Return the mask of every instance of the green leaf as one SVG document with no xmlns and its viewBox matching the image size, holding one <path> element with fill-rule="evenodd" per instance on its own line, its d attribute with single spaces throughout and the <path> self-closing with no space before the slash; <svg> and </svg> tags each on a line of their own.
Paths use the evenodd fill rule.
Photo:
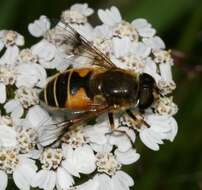
<svg viewBox="0 0 202 190">
<path fill-rule="evenodd" d="M 126 19 L 132 20 L 137 17 L 142 17 L 147 19 L 156 28 L 158 32 L 161 32 L 166 30 L 179 18 L 193 8 L 195 4 L 199 0 L 149 0 L 145 0 L 143 1 L 137 2 L 136 7 L 133 7 L 130 3 L 130 7 L 128 7 L 128 10 L 126 14 Z"/>
</svg>

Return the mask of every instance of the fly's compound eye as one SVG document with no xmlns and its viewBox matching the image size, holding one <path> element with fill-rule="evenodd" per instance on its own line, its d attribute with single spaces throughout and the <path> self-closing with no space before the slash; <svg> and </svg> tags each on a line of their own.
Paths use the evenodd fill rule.
<svg viewBox="0 0 202 190">
<path fill-rule="evenodd" d="M 140 86 L 147 87 L 153 87 L 155 83 L 155 81 L 153 77 L 146 73 L 144 73 L 140 75 L 140 80 L 139 78 L 140 82 Z"/>
<path fill-rule="evenodd" d="M 149 107 L 153 103 L 154 99 L 153 95 L 153 91 L 155 83 L 155 81 L 152 76 L 151 76 L 148 74 L 144 73 L 140 75 L 139 84 L 139 102 L 138 106 L 140 110 L 143 110 Z"/>
</svg>

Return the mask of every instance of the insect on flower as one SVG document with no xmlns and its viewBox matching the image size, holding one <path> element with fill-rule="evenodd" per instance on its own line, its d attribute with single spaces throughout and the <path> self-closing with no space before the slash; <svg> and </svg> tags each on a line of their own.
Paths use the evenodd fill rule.
<svg viewBox="0 0 202 190">
<path fill-rule="evenodd" d="M 72 118 L 54 125 L 57 130 L 57 137 L 62 137 L 69 127 L 76 126 L 84 123 L 104 113 L 108 113 L 109 122 L 112 131 L 118 131 L 118 130 L 114 123 L 114 114 L 123 111 L 127 113 L 129 117 L 133 120 L 137 127 L 142 123 L 148 126 L 148 125 L 142 118 L 138 116 L 138 113 L 133 113 L 130 108 L 137 108 L 141 112 L 150 106 L 154 100 L 154 94 L 159 92 L 152 76 L 146 73 L 138 74 L 131 71 L 119 68 L 105 55 L 68 24 L 59 23 L 58 25 L 65 29 L 66 35 L 66 41 L 67 45 L 71 45 L 73 47 L 72 56 L 85 56 L 91 59 L 92 63 L 92 67 L 80 68 L 75 68 L 67 70 L 61 73 L 58 73 L 51 78 L 44 89 L 40 94 L 40 99 L 44 105 L 52 108 L 55 110 L 64 110 L 67 114 L 71 112 Z"/>
</svg>

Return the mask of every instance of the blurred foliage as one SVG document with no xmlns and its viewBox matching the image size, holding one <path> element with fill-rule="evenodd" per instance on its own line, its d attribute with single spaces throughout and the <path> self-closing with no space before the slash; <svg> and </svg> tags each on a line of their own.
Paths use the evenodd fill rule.
<svg viewBox="0 0 202 190">
<path fill-rule="evenodd" d="M 35 19 L 44 14 L 51 18 L 58 18 L 62 10 L 68 8 L 71 4 L 81 2 L 86 2 L 92 7 L 96 9 L 101 8 L 106 8 L 112 5 L 118 6 L 124 18 L 128 20 L 132 20 L 136 17 L 143 17 L 149 20 L 166 43 L 168 48 L 183 52 L 183 59 L 177 59 L 176 66 L 174 70 L 174 77 L 177 84 L 177 88 L 175 92 L 175 101 L 179 106 L 179 112 L 176 117 L 179 127 L 179 132 L 174 143 L 167 143 L 161 147 L 159 152 L 150 151 L 141 144 L 137 145 L 138 151 L 142 156 L 140 160 L 132 166 L 124 168 L 135 178 L 135 185 L 134 189 L 148 190 L 179 190 L 184 189 L 193 190 L 202 189 L 202 117 L 202 39 L 202 0 L 116 0 L 112 1 L 108 0 L 88 0 L 84 1 L 62 0 L 58 1 L 54 0 L 0 0 L 0 29 L 14 29 L 26 36 L 27 44 L 32 43 L 33 39 L 29 37 L 27 30 L 27 25 Z M 91 18 L 94 23 L 98 22 L 97 15 Z M 9 189 L 15 189 L 12 184 Z"/>
</svg>

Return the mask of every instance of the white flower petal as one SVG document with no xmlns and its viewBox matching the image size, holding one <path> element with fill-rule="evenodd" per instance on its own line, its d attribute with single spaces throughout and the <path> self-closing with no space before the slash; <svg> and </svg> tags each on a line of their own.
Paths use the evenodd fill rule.
<svg viewBox="0 0 202 190">
<path fill-rule="evenodd" d="M 0 81 L 0 104 L 1 104 L 5 103 L 6 99 L 6 86 L 2 83 Z"/>
<path fill-rule="evenodd" d="M 14 45 L 15 46 L 9 46 L 3 55 L 0 59 L 0 64 L 4 64 L 11 65 L 17 64 L 16 63 L 18 56 L 19 52 L 19 48 L 18 47 Z"/>
<path fill-rule="evenodd" d="M 16 100 L 15 99 L 8 101 L 4 106 L 4 107 L 7 113 L 11 113 L 11 117 L 14 118 L 18 118 L 22 117 L 22 116 L 24 112 L 23 106 L 21 104 L 19 100 Z"/>
<path fill-rule="evenodd" d="M 176 120 L 173 117 L 169 116 L 161 116 L 153 114 L 154 115 L 149 115 L 144 118 L 151 127 L 151 129 L 160 135 L 161 139 L 166 139 L 172 141 L 173 141 L 177 133 L 178 128 Z"/>
<path fill-rule="evenodd" d="M 106 134 L 109 132 L 109 128 L 106 123 L 107 122 L 103 122 L 98 124 L 97 124 L 92 127 L 92 126 L 87 127 L 86 126 L 84 130 L 85 134 L 89 140 L 90 142 L 100 144 L 105 144 L 107 142 L 107 138 Z"/>
<path fill-rule="evenodd" d="M 3 171 L 0 170 L 0 190 L 5 190 L 7 186 L 8 182 L 8 178 L 7 174 Z"/>
<path fill-rule="evenodd" d="M 161 38 L 157 36 L 150 38 L 143 38 L 143 41 L 146 45 L 147 46 L 153 49 L 154 50 L 165 49 L 165 45 Z"/>
<path fill-rule="evenodd" d="M 15 40 L 16 45 L 21 46 L 23 46 L 25 42 L 24 37 L 18 33 L 17 35 L 16 42 Z"/>
<path fill-rule="evenodd" d="M 145 73 L 146 73 L 150 75 L 154 78 L 156 82 L 160 80 L 161 78 L 161 77 L 157 72 L 157 67 L 155 62 L 149 58 L 145 61 L 144 72 Z"/>
<path fill-rule="evenodd" d="M 54 171 L 44 170 L 40 170 L 34 177 L 32 181 L 32 186 L 34 187 L 38 187 L 45 190 L 53 190 L 56 184 L 56 175 Z"/>
<path fill-rule="evenodd" d="M 33 178 L 31 182 L 31 186 L 35 188 L 38 187 L 42 187 L 43 184 L 46 177 L 46 173 L 49 171 L 45 170 L 40 170 Z"/>
<path fill-rule="evenodd" d="M 48 18 L 46 16 L 42 15 L 43 16 L 40 16 L 39 20 L 35 20 L 34 22 L 29 24 L 28 27 L 29 32 L 34 36 L 37 37 L 43 36 L 50 28 L 50 22 Z"/>
<path fill-rule="evenodd" d="M 160 144 L 164 143 L 162 142 L 159 134 L 155 132 L 151 129 L 150 128 L 148 129 L 142 129 L 140 132 L 140 138 L 143 143 L 149 148 L 153 150 L 158 151 L 159 149 L 159 144 Z"/>
<path fill-rule="evenodd" d="M 89 8 L 87 3 L 81 4 L 77 3 L 79 4 L 75 4 L 71 6 L 70 10 L 72 11 L 76 11 L 85 16 L 89 16 L 94 13 L 93 9 Z"/>
<path fill-rule="evenodd" d="M 75 159 L 77 164 L 77 168 L 80 173 L 89 174 L 93 172 L 96 168 L 95 162 L 96 160 L 95 156 L 93 152 L 93 151 L 90 146 L 86 145 L 82 147 L 78 147 L 74 152 L 74 159 Z"/>
<path fill-rule="evenodd" d="M 115 190 L 112 185 L 111 183 L 111 179 L 108 175 L 104 174 L 98 174 L 92 179 L 95 180 L 99 183 L 99 185 L 98 190 Z"/>
<path fill-rule="evenodd" d="M 119 11 L 116 7 L 112 6 L 110 10 L 108 9 L 104 10 L 106 11 L 100 9 L 99 11 L 98 9 L 98 15 L 101 21 L 105 24 L 110 25 L 108 26 L 113 26 L 118 23 L 121 22 L 122 19 Z"/>
<path fill-rule="evenodd" d="M 136 56 L 140 58 L 144 58 L 148 57 L 151 52 L 151 48 L 146 46 L 144 43 L 140 42 L 134 44 L 134 49 L 131 50 L 136 54 L 134 55 L 138 55 Z"/>
<path fill-rule="evenodd" d="M 2 40 L 0 38 L 0 51 L 4 48 L 4 44 Z"/>
<path fill-rule="evenodd" d="M 56 51 L 56 47 L 52 44 L 50 43 L 46 40 L 41 40 L 41 41 L 33 46 L 32 46 L 31 50 L 32 49 L 33 54 L 38 56 L 39 58 L 40 59 L 44 59 L 41 61 L 50 61 L 55 57 Z"/>
<path fill-rule="evenodd" d="M 71 174 L 77 177 L 80 177 L 79 173 L 77 169 L 77 164 L 75 159 L 74 158 L 74 152 L 72 148 L 72 147 L 65 145 L 64 144 L 62 148 L 63 150 L 63 154 L 65 158 L 66 159 L 62 162 L 62 166 Z"/>
<path fill-rule="evenodd" d="M 151 27 L 151 23 L 150 25 L 147 20 L 142 18 L 138 18 L 138 19 L 133 20 L 131 24 L 136 28 L 138 29 L 147 27 Z"/>
<path fill-rule="evenodd" d="M 136 136 L 136 135 L 133 129 L 130 129 L 126 127 L 119 127 L 118 129 L 121 131 L 125 131 L 126 134 L 123 133 L 122 135 L 127 137 L 129 141 L 130 140 L 133 144 L 135 142 Z"/>
<path fill-rule="evenodd" d="M 78 186 L 77 185 L 77 190 L 98 190 L 98 186 L 99 186 L 98 182 L 95 180 L 90 180 L 92 179 L 89 180 L 86 182 Z"/>
<path fill-rule="evenodd" d="M 170 63 L 161 63 L 160 65 L 159 63 L 159 68 L 162 79 L 166 81 L 171 82 L 173 81 L 172 76 L 171 67 Z"/>
<path fill-rule="evenodd" d="M 141 35 L 139 36 L 146 37 L 151 37 L 155 35 L 156 31 L 156 30 L 152 28 L 150 23 L 148 23 L 146 19 L 139 18 L 141 19 L 135 19 L 132 23 L 132 24 L 138 32 Z"/>
<path fill-rule="evenodd" d="M 128 150 L 132 147 L 130 139 L 125 135 L 121 133 L 114 133 L 116 134 L 112 134 L 110 137 L 110 141 L 109 139 L 110 144 L 114 145 L 119 148 L 117 149 L 122 152 L 124 152 Z"/>
<path fill-rule="evenodd" d="M 43 125 L 43 124 L 51 119 L 48 113 L 38 105 L 34 105 L 36 106 L 31 107 L 28 112 L 26 116 L 26 123 L 24 124 L 29 124 L 31 125 L 26 127 L 28 127 L 37 128 Z"/>
<path fill-rule="evenodd" d="M 117 188 L 118 186 L 119 188 L 124 190 L 125 189 L 130 189 L 128 188 L 134 185 L 134 182 L 132 178 L 126 173 L 122 171 L 119 171 L 113 176 L 112 177 L 113 184 L 116 184 Z M 124 188 L 121 188 L 122 187 Z"/>
<path fill-rule="evenodd" d="M 113 148 L 113 145 L 108 144 L 108 143 L 100 145 L 100 144 L 95 143 L 91 143 L 91 145 L 92 149 L 96 152 L 111 152 Z"/>
<path fill-rule="evenodd" d="M 46 82 L 47 75 L 45 70 L 41 65 L 33 63 L 24 63 L 26 64 L 21 64 L 17 66 L 16 71 L 17 72 L 16 85 L 18 88 L 22 86 L 28 87 L 29 88 L 33 88 L 34 86 L 41 87 L 41 88 L 45 86 Z"/>
<path fill-rule="evenodd" d="M 131 43 L 129 38 L 128 37 L 124 37 L 120 39 L 118 38 L 113 38 L 112 43 L 113 51 L 116 57 L 119 58 L 125 56 L 129 53 L 131 49 L 130 49 L 132 44 Z"/>
<path fill-rule="evenodd" d="M 130 149 L 126 152 L 120 152 L 117 148 L 115 151 L 116 159 L 121 163 L 125 165 L 127 165 L 131 164 L 135 162 L 140 158 L 140 154 L 137 153 L 136 150 L 132 149 Z"/>
<path fill-rule="evenodd" d="M 19 189 L 24 190 L 29 190 L 30 188 L 31 182 L 33 178 L 35 175 L 35 169 L 31 166 L 30 166 L 27 164 L 22 164 L 20 165 L 16 168 L 16 169 L 13 174 L 13 178 L 16 185 Z"/>
<path fill-rule="evenodd" d="M 32 150 L 28 153 L 25 155 L 29 158 L 31 158 L 37 160 L 35 159 L 39 159 L 42 152 L 42 149 L 38 150 L 34 150 L 36 149 Z"/>
<path fill-rule="evenodd" d="M 0 147 L 15 147 L 17 144 L 16 135 L 17 137 L 16 130 L 15 132 L 14 128 L 9 127 L 5 125 L 0 125 Z"/>
<path fill-rule="evenodd" d="M 107 25 L 103 25 L 105 24 L 97 26 L 94 28 L 93 36 L 94 34 L 94 38 L 107 38 L 108 39 L 112 37 L 112 33 L 111 28 Z"/>
<path fill-rule="evenodd" d="M 64 168 L 59 167 L 57 170 L 57 180 L 58 186 L 62 189 L 67 189 L 74 184 L 74 180 L 72 176 L 68 173 L 67 172 Z"/>
</svg>

